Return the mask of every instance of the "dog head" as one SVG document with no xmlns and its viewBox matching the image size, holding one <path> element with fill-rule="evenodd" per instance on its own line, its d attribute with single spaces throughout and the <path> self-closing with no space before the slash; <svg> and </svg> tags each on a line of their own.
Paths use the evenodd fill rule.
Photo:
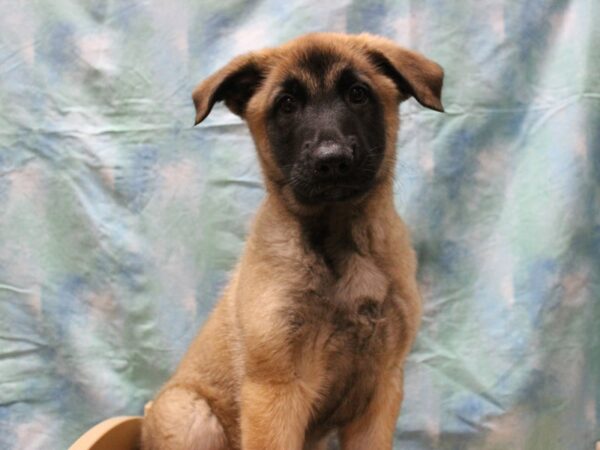
<svg viewBox="0 0 600 450">
<path fill-rule="evenodd" d="M 329 33 L 315 33 L 296 39 L 280 47 L 250 53 L 237 57 L 194 89 L 193 98 L 196 109 L 196 125 L 205 119 L 216 102 L 223 100 L 230 110 L 246 120 L 255 141 L 268 189 L 275 189 L 291 203 L 298 205 L 324 205 L 362 198 L 377 184 L 393 177 L 396 135 L 399 122 L 398 103 L 412 96 L 426 108 L 442 111 L 441 93 L 444 72 L 439 65 L 419 54 L 400 47 L 387 39 L 366 34 L 352 35 Z"/>
</svg>

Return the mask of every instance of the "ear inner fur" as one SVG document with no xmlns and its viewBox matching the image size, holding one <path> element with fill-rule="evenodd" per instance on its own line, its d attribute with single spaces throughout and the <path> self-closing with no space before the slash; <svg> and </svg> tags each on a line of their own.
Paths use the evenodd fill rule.
<svg viewBox="0 0 600 450">
<path fill-rule="evenodd" d="M 443 84 L 444 73 L 441 66 L 418 53 L 403 48 L 388 39 L 367 34 L 362 34 L 354 37 L 362 44 L 370 61 L 384 74 L 395 82 L 400 92 L 410 96 L 414 96 L 419 103 L 426 107 L 441 112 L 445 111 L 440 98 Z"/>
<path fill-rule="evenodd" d="M 196 111 L 195 126 L 207 117 L 215 103 L 219 101 L 224 101 L 228 108 L 236 115 L 243 116 L 248 102 L 259 87 L 266 75 L 267 65 L 267 60 L 258 54 L 252 53 L 233 59 L 230 63 L 198 85 L 194 90 L 192 97 Z"/>
</svg>

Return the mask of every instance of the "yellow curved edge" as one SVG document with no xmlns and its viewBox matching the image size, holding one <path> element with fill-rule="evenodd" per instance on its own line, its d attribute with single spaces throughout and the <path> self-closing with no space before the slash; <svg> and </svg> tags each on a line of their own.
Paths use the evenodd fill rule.
<svg viewBox="0 0 600 450">
<path fill-rule="evenodd" d="M 80 437 L 68 450 L 134 450 L 139 448 L 139 440 L 142 421 L 142 417 L 138 416 L 124 416 L 108 419 L 94 426 Z"/>
</svg>

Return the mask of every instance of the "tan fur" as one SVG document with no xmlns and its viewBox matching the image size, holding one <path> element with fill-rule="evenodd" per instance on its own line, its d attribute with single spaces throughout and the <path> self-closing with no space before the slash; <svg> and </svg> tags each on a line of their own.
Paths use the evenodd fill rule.
<svg viewBox="0 0 600 450">
<path fill-rule="evenodd" d="M 440 95 L 443 73 L 436 64 L 385 39 L 368 35 L 312 34 L 278 47 L 241 56 L 202 83 L 194 92 L 198 123 L 206 117 L 215 101 L 224 100 L 232 111 L 244 117 L 254 138 L 265 179 L 267 195 L 258 212 L 239 263 L 229 285 L 172 378 L 166 383 L 147 413 L 143 429 L 144 450 L 205 450 L 324 449 L 328 435 L 338 432 L 343 450 L 391 449 L 394 429 L 402 397 L 402 367 L 419 325 L 421 310 L 416 280 L 416 260 L 405 225 L 394 210 L 392 186 L 399 103 L 412 93 L 400 92 L 396 86 L 367 56 L 367 52 L 382 54 L 407 80 L 415 97 L 424 105 L 441 111 Z M 297 202 L 274 160 L 266 134 L 266 113 L 283 78 L 291 73 L 302 78 L 316 91 L 322 83 L 331 83 L 335 66 L 320 78 L 311 77 L 298 63 L 306 51 L 316 46 L 334 52 L 371 81 L 383 101 L 387 143 L 376 186 L 362 197 L 336 204 L 307 206 Z M 225 82 L 249 67 L 259 67 L 265 77 L 244 108 L 234 95 L 215 98 Z M 312 221 L 328 229 L 323 245 L 327 260 L 308 245 L 303 230 Z"/>
</svg>

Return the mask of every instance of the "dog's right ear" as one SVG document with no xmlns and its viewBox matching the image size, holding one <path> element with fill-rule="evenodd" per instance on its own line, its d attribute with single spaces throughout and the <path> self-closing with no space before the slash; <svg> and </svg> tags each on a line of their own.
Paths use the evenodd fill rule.
<svg viewBox="0 0 600 450">
<path fill-rule="evenodd" d="M 227 107 L 235 114 L 242 117 L 248 102 L 257 89 L 265 78 L 269 59 L 268 53 L 263 52 L 259 53 L 251 53 L 234 58 L 231 62 L 199 84 L 194 90 L 192 96 L 196 110 L 195 126 L 207 117 L 215 103 L 219 101 L 224 101 Z"/>
</svg>

